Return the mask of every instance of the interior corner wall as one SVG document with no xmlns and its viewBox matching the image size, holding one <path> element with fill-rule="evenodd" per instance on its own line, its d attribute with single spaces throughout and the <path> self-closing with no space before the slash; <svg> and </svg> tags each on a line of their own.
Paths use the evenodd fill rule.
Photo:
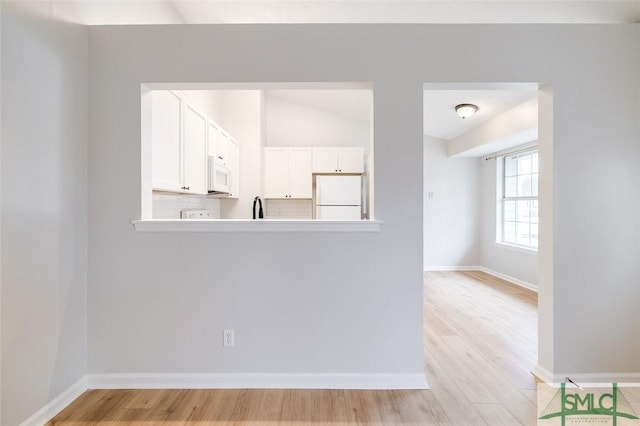
<svg viewBox="0 0 640 426">
<path fill-rule="evenodd" d="M 538 281 L 538 254 L 501 245 L 496 243 L 496 231 L 497 221 L 496 217 L 497 203 L 497 163 L 499 159 L 485 161 L 483 157 L 480 164 L 479 174 L 480 190 L 480 231 L 479 235 L 480 265 L 488 270 L 513 279 L 533 288 L 537 287 Z"/>
<path fill-rule="evenodd" d="M 2 185 L 1 216 L 1 285 L 1 425 L 18 425 L 85 376 L 87 369 L 86 275 L 87 271 L 87 120 L 88 30 L 84 26 L 60 22 L 50 15 L 48 3 L 1 3 L 1 20 L 2 90 L 1 179 Z"/>
<path fill-rule="evenodd" d="M 422 96 L 424 82 L 542 82 L 554 86 L 553 156 L 554 236 L 554 280 L 552 292 L 554 336 L 540 335 L 556 342 L 540 359 L 553 360 L 552 373 L 630 373 L 639 371 L 637 281 L 640 269 L 637 259 L 638 233 L 633 227 L 640 213 L 640 200 L 635 196 L 638 158 L 638 85 L 640 45 L 637 25 L 284 25 L 104 26 L 90 28 L 89 264 L 89 373 L 225 373 L 248 372 L 279 373 L 422 373 L 423 165 Z M 374 93 L 376 219 L 384 221 L 380 233 L 219 233 L 136 233 L 130 221 L 140 217 L 140 92 L 140 80 L 164 82 L 328 82 L 371 81 Z M 226 353 L 219 342 L 223 328 L 235 328 L 236 348 Z"/>
<path fill-rule="evenodd" d="M 423 190 L 424 236 L 424 270 L 450 270 L 476 268 L 480 265 L 479 240 L 480 231 L 479 226 L 480 195 L 479 164 L 480 160 L 476 158 L 452 158 L 447 156 L 446 147 L 447 141 L 436 138 L 424 136 L 424 186 Z"/>
</svg>

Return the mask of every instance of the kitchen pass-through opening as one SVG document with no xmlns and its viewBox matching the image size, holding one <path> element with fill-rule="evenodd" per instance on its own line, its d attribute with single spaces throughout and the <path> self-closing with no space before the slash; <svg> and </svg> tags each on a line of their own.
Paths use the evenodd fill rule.
<svg viewBox="0 0 640 426">
<path fill-rule="evenodd" d="M 202 84 L 154 83 L 141 86 L 142 200 L 141 219 L 159 221 L 206 220 L 220 222 L 260 219 L 260 215 L 253 213 L 262 205 L 262 220 L 313 221 L 371 221 L 374 216 L 374 192 L 373 95 L 370 83 L 312 83 L 306 84 L 263 83 L 257 84 L 216 83 Z"/>
</svg>

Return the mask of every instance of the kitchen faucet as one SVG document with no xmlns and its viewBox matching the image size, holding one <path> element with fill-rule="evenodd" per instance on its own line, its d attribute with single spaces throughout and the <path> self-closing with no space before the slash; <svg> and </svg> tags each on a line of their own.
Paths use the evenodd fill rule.
<svg viewBox="0 0 640 426">
<path fill-rule="evenodd" d="M 262 202 L 259 196 L 254 197 L 253 208 L 253 219 L 256 219 L 256 205 L 257 203 L 259 207 L 258 216 L 259 220 L 264 218 Z"/>
</svg>

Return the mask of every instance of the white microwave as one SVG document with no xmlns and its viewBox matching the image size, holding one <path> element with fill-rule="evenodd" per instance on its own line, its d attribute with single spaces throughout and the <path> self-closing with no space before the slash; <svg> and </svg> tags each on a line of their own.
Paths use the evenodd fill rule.
<svg viewBox="0 0 640 426">
<path fill-rule="evenodd" d="M 226 167 L 217 163 L 214 156 L 208 156 L 208 192 L 215 194 L 227 194 L 230 192 L 231 182 L 231 174 L 229 168 Z"/>
</svg>

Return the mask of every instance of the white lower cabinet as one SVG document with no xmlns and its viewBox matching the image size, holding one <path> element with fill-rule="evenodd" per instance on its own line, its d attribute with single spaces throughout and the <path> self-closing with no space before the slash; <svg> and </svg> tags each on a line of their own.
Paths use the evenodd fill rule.
<svg viewBox="0 0 640 426">
<path fill-rule="evenodd" d="M 312 171 L 311 156 L 312 152 L 311 148 L 285 147 L 267 147 L 264 152 L 264 198 L 299 199 L 312 199 Z"/>
</svg>

